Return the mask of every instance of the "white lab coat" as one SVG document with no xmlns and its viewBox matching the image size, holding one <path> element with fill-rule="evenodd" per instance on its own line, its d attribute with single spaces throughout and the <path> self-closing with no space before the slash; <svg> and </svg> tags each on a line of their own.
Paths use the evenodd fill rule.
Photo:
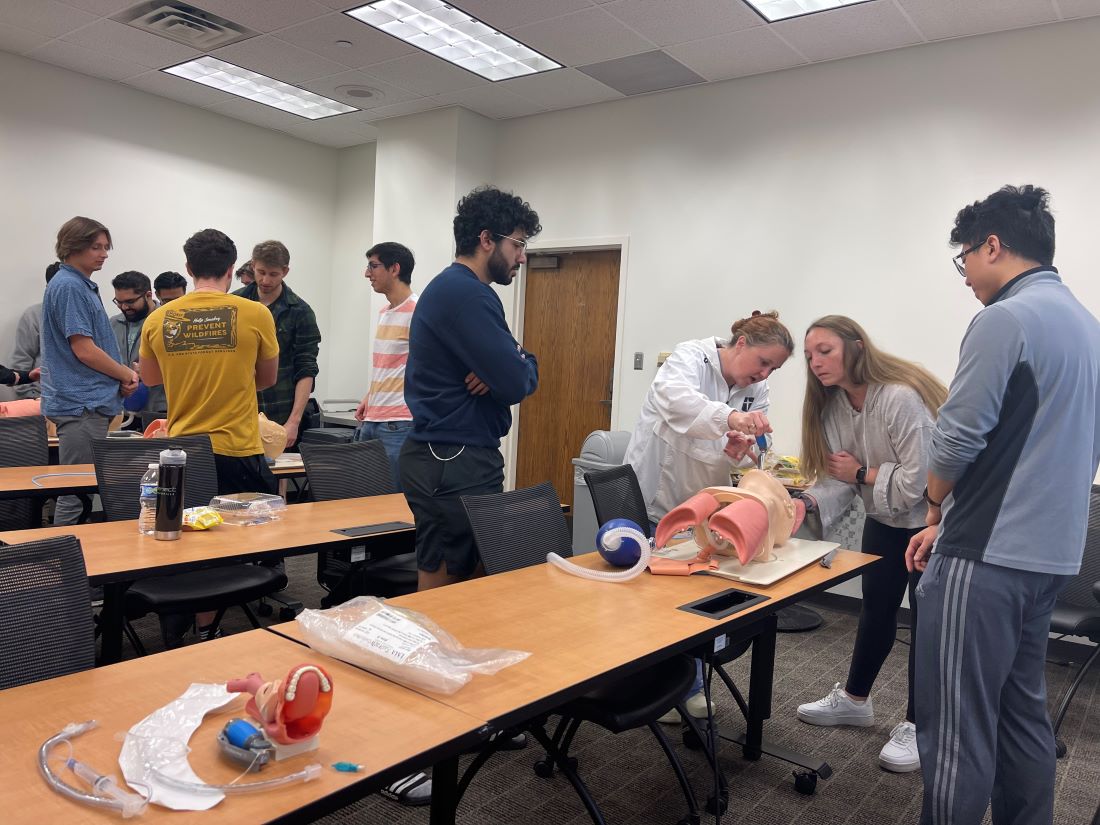
<svg viewBox="0 0 1100 825">
<path fill-rule="evenodd" d="M 679 343 L 658 371 L 646 397 L 623 460 L 632 465 L 638 478 L 651 521 L 659 521 L 668 511 L 707 486 L 730 485 L 729 473 L 735 464 L 724 452 L 729 412 L 759 411 L 766 414 L 769 407 L 769 389 L 766 381 L 739 388 L 729 386 L 722 374 L 718 353 L 721 339 L 710 338 Z M 741 466 L 751 466 L 752 458 L 746 458 Z"/>
</svg>

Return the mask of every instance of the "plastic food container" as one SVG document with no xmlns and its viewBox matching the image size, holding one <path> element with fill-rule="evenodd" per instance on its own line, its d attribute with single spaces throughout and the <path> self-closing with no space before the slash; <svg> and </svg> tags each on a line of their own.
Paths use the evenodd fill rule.
<svg viewBox="0 0 1100 825">
<path fill-rule="evenodd" d="M 247 525 L 262 524 L 279 518 L 286 505 L 285 500 L 280 496 L 261 493 L 236 493 L 213 497 L 209 505 L 222 517 L 224 524 L 237 525 Z"/>
</svg>

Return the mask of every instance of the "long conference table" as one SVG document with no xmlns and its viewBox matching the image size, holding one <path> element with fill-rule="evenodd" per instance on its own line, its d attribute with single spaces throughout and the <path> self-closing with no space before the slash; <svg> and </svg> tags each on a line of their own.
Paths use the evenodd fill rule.
<svg viewBox="0 0 1100 825">
<path fill-rule="evenodd" d="M 40 540 L 61 535 L 74 535 L 80 540 L 90 585 L 104 587 L 104 606 L 99 618 L 102 633 L 101 662 L 107 664 L 120 661 L 125 591 L 134 581 L 168 574 L 255 561 L 272 561 L 288 556 L 348 548 L 370 559 L 370 537 L 347 536 L 334 530 L 380 524 L 401 523 L 376 535 L 388 535 L 412 530 L 412 514 L 403 495 L 399 494 L 337 501 L 288 505 L 279 519 L 262 525 L 238 526 L 223 524 L 212 530 L 182 533 L 180 540 L 165 542 L 138 533 L 136 520 L 97 523 L 0 532 L 0 543 L 11 544 Z"/>
<path fill-rule="evenodd" d="M 490 677 L 477 677 L 451 697 L 404 688 L 301 647 L 300 626 L 294 622 L 105 667 L 4 692 L 0 719 L 35 720 L 35 726 L 4 749 L 3 765 L 20 753 L 19 773 L 33 767 L 33 747 L 69 722 L 97 716 L 113 731 L 124 730 L 150 710 L 178 696 L 190 681 L 220 681 L 250 669 L 276 679 L 290 665 L 307 660 L 335 666 L 343 677 L 334 707 L 354 718 L 334 715 L 322 734 L 322 745 L 335 759 L 364 763 L 366 773 L 334 776 L 326 769 L 322 784 L 295 785 L 272 793 L 228 799 L 213 813 L 238 821 L 297 821 L 333 810 L 414 769 L 434 764 L 432 825 L 451 825 L 455 820 L 458 754 L 497 731 L 520 724 L 611 680 L 617 680 L 672 654 L 697 651 L 719 637 L 761 623 L 782 607 L 855 576 L 878 557 L 839 550 L 830 567 L 810 566 L 765 589 L 710 576 L 664 577 L 646 574 L 626 584 L 587 581 L 543 565 L 392 599 L 391 603 L 425 613 L 467 646 L 529 650 L 531 657 Z M 139 534 L 133 521 L 3 532 L 0 541 L 14 543 L 63 534 L 80 538 L 90 583 L 105 585 L 104 661 L 118 660 L 121 641 L 122 596 L 130 581 L 173 572 L 369 544 L 369 539 L 333 533 L 333 529 L 412 520 L 403 495 L 291 505 L 279 521 L 252 527 L 223 526 L 211 531 L 185 534 L 178 542 L 159 542 Z M 753 691 L 763 685 L 766 696 L 750 696 L 750 733 L 758 740 L 770 709 L 774 631 L 769 645 L 753 650 Z M 677 609 L 733 586 L 768 598 L 723 618 L 711 618 Z M 67 812 L 69 821 L 106 822 L 104 813 L 78 807 L 28 779 L 17 783 L 20 795 Z M 119 744 L 112 740 L 89 752 L 111 765 Z M 207 756 L 197 760 L 212 771 L 208 781 L 223 779 L 227 771 Z M 372 742 L 385 754 L 374 761 L 356 755 Z M 145 815 L 168 815 L 181 823 L 194 817 L 152 808 Z M 604 563 L 591 553 L 580 561 L 596 568 Z M 382 722 L 392 697 L 397 716 Z M 203 725 L 220 727 L 227 717 L 221 714 Z M 348 742 L 345 727 L 364 739 Z M 377 692 L 391 691 L 378 705 Z"/>
</svg>

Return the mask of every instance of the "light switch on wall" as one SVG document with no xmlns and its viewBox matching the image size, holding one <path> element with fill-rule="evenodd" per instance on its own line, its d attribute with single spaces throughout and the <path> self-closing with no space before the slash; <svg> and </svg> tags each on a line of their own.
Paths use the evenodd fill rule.
<svg viewBox="0 0 1100 825">
<path fill-rule="evenodd" d="M 634 355 L 634 370 L 642 370 L 644 362 L 644 352 L 636 352 Z"/>
<path fill-rule="evenodd" d="M 657 362 L 659 368 L 671 355 L 671 351 L 663 351 L 658 353 Z"/>
</svg>

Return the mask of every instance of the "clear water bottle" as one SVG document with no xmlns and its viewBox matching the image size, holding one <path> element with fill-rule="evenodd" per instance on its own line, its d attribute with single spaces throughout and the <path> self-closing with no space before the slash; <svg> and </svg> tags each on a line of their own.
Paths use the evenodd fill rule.
<svg viewBox="0 0 1100 825">
<path fill-rule="evenodd" d="M 146 535 L 154 535 L 155 527 L 157 504 L 157 492 L 159 469 L 159 463 L 150 463 L 140 482 L 140 510 L 138 522 L 139 533 Z"/>
</svg>

